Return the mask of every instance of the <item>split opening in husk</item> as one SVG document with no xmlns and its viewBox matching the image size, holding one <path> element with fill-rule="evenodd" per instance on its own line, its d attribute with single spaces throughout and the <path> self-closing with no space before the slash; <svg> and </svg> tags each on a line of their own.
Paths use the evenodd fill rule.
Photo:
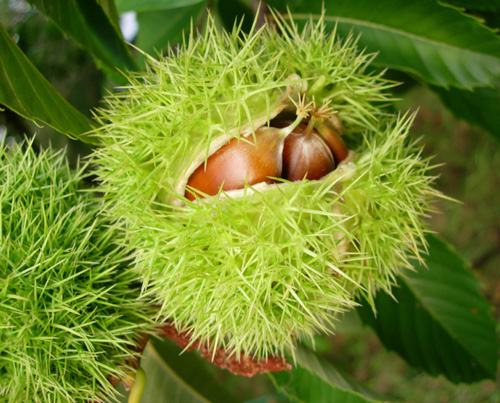
<svg viewBox="0 0 500 403">
<path fill-rule="evenodd" d="M 271 185 L 284 185 L 288 182 L 295 182 L 305 180 L 320 180 L 335 170 L 348 156 L 348 150 L 341 137 L 343 130 L 340 120 L 328 103 L 317 108 L 314 99 L 306 104 L 306 95 L 299 93 L 297 102 L 289 95 L 280 106 L 271 113 L 267 122 L 257 119 L 249 126 L 253 128 L 250 133 L 243 133 L 238 137 L 233 137 L 228 140 L 223 135 L 215 141 L 215 148 L 211 143 L 209 153 L 202 162 L 193 163 L 186 177 L 184 189 L 184 196 L 191 201 L 217 195 L 221 192 L 230 193 L 232 197 L 239 197 L 239 192 L 247 187 L 256 185 L 260 188 Z M 290 86 L 286 93 L 294 91 Z"/>
</svg>

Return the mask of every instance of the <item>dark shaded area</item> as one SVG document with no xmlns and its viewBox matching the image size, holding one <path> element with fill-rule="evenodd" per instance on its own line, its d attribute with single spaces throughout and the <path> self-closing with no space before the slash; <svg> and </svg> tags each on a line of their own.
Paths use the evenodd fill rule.
<svg viewBox="0 0 500 403">
<path fill-rule="evenodd" d="M 29 59 L 42 74 L 66 100 L 86 116 L 91 117 L 91 110 L 97 106 L 102 95 L 103 87 L 109 85 L 106 77 L 96 66 L 94 60 L 88 51 L 81 48 L 59 30 L 53 23 L 21 1 L 14 1 L 0 0 L 0 22 L 6 29 Z M 80 142 L 71 140 L 66 136 L 47 126 L 42 127 L 6 109 L 0 112 L 0 126 L 5 126 L 8 136 L 12 136 L 20 139 L 25 136 L 30 138 L 36 135 L 36 142 L 45 147 L 50 143 L 55 148 L 67 147 L 70 160 L 73 166 L 78 158 L 89 153 L 90 147 Z"/>
</svg>

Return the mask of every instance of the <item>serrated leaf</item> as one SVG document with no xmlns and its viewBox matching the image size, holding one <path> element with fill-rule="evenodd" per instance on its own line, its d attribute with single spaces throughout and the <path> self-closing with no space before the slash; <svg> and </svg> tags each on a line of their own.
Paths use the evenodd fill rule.
<svg viewBox="0 0 500 403">
<path fill-rule="evenodd" d="M 457 118 L 465 120 L 472 125 L 478 126 L 488 131 L 496 140 L 500 141 L 500 86 L 492 87 L 476 87 L 473 91 L 463 90 L 456 88 L 450 88 L 447 90 L 441 87 L 432 86 L 432 90 L 437 93 L 443 103 Z"/>
<path fill-rule="evenodd" d="M 483 11 L 477 13 L 481 16 L 480 17 L 484 19 L 486 25 L 496 30 L 496 35 L 500 37 L 500 8 L 496 11 Z"/>
<path fill-rule="evenodd" d="M 191 22 L 195 22 L 206 6 L 206 1 L 201 1 L 184 7 L 162 10 L 143 12 L 137 13 L 137 20 L 139 24 L 139 32 L 137 38 L 137 46 L 147 53 L 154 55 L 156 51 L 166 50 L 169 44 L 174 44 L 178 42 L 182 39 L 183 32 L 189 34 Z"/>
<path fill-rule="evenodd" d="M 83 134 L 91 129 L 91 121 L 66 101 L 52 86 L 33 65 L 16 45 L 4 28 L 0 24 L 0 103 L 22 116 L 31 120 L 38 120 L 71 137 L 87 142 L 93 143 Z"/>
<path fill-rule="evenodd" d="M 376 393 L 357 381 L 338 370 L 331 364 L 319 358 L 311 351 L 302 346 L 298 346 L 296 353 L 296 359 L 299 366 L 291 371 L 278 373 L 272 375 L 279 390 L 291 400 L 295 401 L 311 403 L 322 402 L 364 403 L 369 402 L 384 402 L 390 400 L 381 395 Z"/>
<path fill-rule="evenodd" d="M 174 8 L 185 7 L 200 3 L 205 3 L 205 0 L 116 0 L 116 5 L 119 13 L 130 11 L 143 12 L 161 10 L 165 10 Z"/>
<path fill-rule="evenodd" d="M 470 10 L 474 10 L 493 11 L 500 10 L 500 0 L 444 0 L 443 2 L 454 6 Z"/>
<path fill-rule="evenodd" d="M 80 45 L 92 53 L 99 65 L 116 78 L 120 77 L 116 69 L 125 70 L 138 70 L 137 65 L 127 45 L 123 40 L 121 33 L 108 18 L 103 8 L 94 0 L 29 0 L 30 3 L 35 5 L 47 16 L 52 19 L 60 29 L 70 35 Z"/>
<path fill-rule="evenodd" d="M 469 270 L 466 263 L 443 241 L 432 235 L 427 238 L 429 245 L 429 255 L 426 260 L 428 269 L 419 264 L 415 266 L 416 272 L 407 272 L 405 276 L 399 278 L 399 287 L 393 290 L 394 299 L 382 292 L 377 295 L 375 301 L 377 317 L 367 305 L 357 309 L 363 321 L 374 329 L 385 346 L 389 349 L 395 351 L 411 365 L 422 369 L 432 375 L 444 374 L 452 382 L 473 382 L 496 376 L 499 346 L 495 329 L 495 322 L 489 314 L 490 306 L 479 291 L 479 283 Z"/>
<path fill-rule="evenodd" d="M 198 403 L 228 403 L 237 401 L 206 368 L 206 362 L 194 352 L 185 352 L 181 354 L 181 349 L 170 340 L 153 338 L 148 344 L 141 360 L 141 367 L 146 374 L 146 384 L 144 393 L 141 399 L 141 403 L 183 403 L 187 402 Z M 127 394 L 121 400 L 126 403 Z"/>
<path fill-rule="evenodd" d="M 373 62 L 384 67 L 389 67 L 411 73 L 432 84 L 445 87 L 454 86 L 462 88 L 492 85 L 500 74 L 500 38 L 491 30 L 481 25 L 477 19 L 461 13 L 458 9 L 442 5 L 433 0 L 408 1 L 402 0 L 382 0 L 375 2 L 368 0 L 359 0 L 354 2 L 350 0 L 302 0 L 291 3 L 293 18 L 298 21 L 319 18 L 324 4 L 326 11 L 325 18 L 333 30 L 336 24 L 341 37 L 352 31 L 356 34 L 362 34 L 358 46 L 379 54 Z M 269 5 L 282 5 L 283 1 L 270 0 Z"/>
</svg>

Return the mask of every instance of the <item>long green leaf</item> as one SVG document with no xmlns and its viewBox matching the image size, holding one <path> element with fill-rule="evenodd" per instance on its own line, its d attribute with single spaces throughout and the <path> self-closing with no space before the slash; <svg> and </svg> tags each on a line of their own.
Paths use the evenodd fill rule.
<svg viewBox="0 0 500 403">
<path fill-rule="evenodd" d="M 293 18 L 298 21 L 319 18 L 324 3 L 326 14 L 325 18 L 333 30 L 336 24 L 340 34 L 344 36 L 352 31 L 356 34 L 362 34 L 358 46 L 379 54 L 373 63 L 411 73 L 432 84 L 445 87 L 454 86 L 462 88 L 492 85 L 500 75 L 500 38 L 491 30 L 481 25 L 478 20 L 463 14 L 457 9 L 439 4 L 434 0 L 409 1 L 405 0 L 380 0 L 376 2 L 369 0 L 297 0 L 291 4 Z M 269 4 L 283 7 L 285 2 L 280 0 L 270 0 Z"/>
<path fill-rule="evenodd" d="M 400 278 L 399 286 L 393 293 L 395 299 L 384 293 L 379 293 L 375 300 L 377 312 L 376 317 L 367 305 L 357 310 L 363 321 L 374 329 L 383 343 L 387 348 L 395 351 L 413 366 L 418 367 L 433 375 L 443 374 L 453 382 L 473 382 L 496 376 L 499 346 L 495 329 L 495 322 L 489 314 L 490 306 L 479 291 L 479 283 L 469 270 L 466 263 L 443 241 L 434 236 L 428 236 L 429 255 L 426 260 L 427 268 L 417 264 L 415 272 L 408 272 L 405 276 Z"/>
<path fill-rule="evenodd" d="M 31 120 L 38 120 L 71 137 L 87 142 L 93 143 L 84 133 L 91 130 L 91 121 L 72 106 L 58 93 L 33 65 L 16 45 L 4 28 L 0 24 L 0 103 L 22 116 Z"/>
<path fill-rule="evenodd" d="M 159 10 L 165 10 L 174 8 L 185 7 L 196 4 L 201 3 L 205 3 L 205 0 L 116 0 L 117 9 L 119 13 L 130 11 L 143 12 Z"/>
<path fill-rule="evenodd" d="M 319 358 L 311 351 L 302 346 L 298 346 L 296 353 L 296 359 L 299 366 L 291 371 L 272 374 L 279 391 L 286 395 L 290 400 L 309 403 L 330 402 L 362 403 L 373 402 L 383 402 L 391 400 L 372 391 L 362 384 L 339 371 L 331 364 Z"/>
<path fill-rule="evenodd" d="M 63 31 L 70 35 L 77 42 L 92 53 L 99 65 L 119 79 L 116 69 L 125 70 L 138 70 L 137 65 L 127 45 L 123 40 L 122 36 L 114 23 L 110 21 L 104 9 L 94 0 L 29 0 L 30 3 L 36 5 L 44 14 L 52 19 L 59 27 Z"/>
<path fill-rule="evenodd" d="M 155 51 L 160 51 L 166 49 L 170 44 L 174 44 L 182 39 L 183 32 L 189 33 L 192 19 L 194 23 L 206 7 L 206 1 L 203 0 L 183 7 L 161 10 L 141 12 L 137 13 L 137 20 L 139 24 L 139 31 L 137 39 L 137 46 L 147 53 L 154 54 Z"/>
<path fill-rule="evenodd" d="M 492 87 L 478 87 L 471 91 L 452 88 L 447 90 L 441 87 L 432 86 L 432 90 L 439 96 L 446 107 L 459 119 L 464 119 L 469 123 L 487 130 L 496 140 L 500 141 L 500 86 Z"/>
<path fill-rule="evenodd" d="M 115 2 L 114 0 L 97 0 L 98 3 L 102 8 L 110 22 L 112 23 L 116 31 L 121 35 L 121 33 L 119 23 L 119 17 Z"/>
<path fill-rule="evenodd" d="M 443 2 L 454 6 L 464 8 L 470 10 L 478 10 L 493 11 L 500 10 L 500 0 L 444 0 Z"/>
<path fill-rule="evenodd" d="M 181 349 L 169 340 L 155 338 L 148 343 L 141 361 L 141 366 L 146 374 L 146 384 L 141 403 L 183 403 L 187 402 L 194 403 L 232 403 L 237 401 L 206 368 L 206 362 L 194 352 L 186 352 L 181 354 Z M 126 394 L 122 401 L 126 402 Z"/>
</svg>

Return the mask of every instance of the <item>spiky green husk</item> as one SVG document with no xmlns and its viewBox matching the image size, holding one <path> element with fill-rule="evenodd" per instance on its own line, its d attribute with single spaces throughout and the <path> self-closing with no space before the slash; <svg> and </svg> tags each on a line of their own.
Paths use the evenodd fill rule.
<svg viewBox="0 0 500 403">
<path fill-rule="evenodd" d="M 37 155 L 28 143 L 24 148 L 19 144 L 7 149 L 0 143 L 0 402 L 88 402 L 111 398 L 116 392 L 109 381 L 108 376 L 123 377 L 127 368 L 126 361 L 137 355 L 134 350 L 141 332 L 147 332 L 151 327 L 151 308 L 139 299 L 139 290 L 130 269 L 125 269 L 126 255 L 124 250 L 113 245 L 118 232 L 110 221 L 101 214 L 101 202 L 97 201 L 90 192 L 83 191 L 82 170 L 71 172 L 62 152 L 42 151 Z"/>
<path fill-rule="evenodd" d="M 112 215 L 126 217 L 128 226 L 128 244 L 135 249 L 136 266 L 144 281 L 144 293 L 155 299 L 160 306 L 159 317 L 173 319 L 178 328 L 191 330 L 193 336 L 220 346 L 265 357 L 291 347 L 297 338 L 312 337 L 316 331 L 328 331 L 337 313 L 353 306 L 356 295 L 363 294 L 370 299 L 378 288 L 389 290 L 400 268 L 409 266 L 408 259 L 418 254 L 424 231 L 421 219 L 425 213 L 432 179 L 427 176 L 428 162 L 420 158 L 418 150 L 408 139 L 409 119 L 391 116 L 382 108 L 389 98 L 385 92 L 391 85 L 378 76 L 364 74 L 371 57 L 359 53 L 351 37 L 341 42 L 334 34 L 328 34 L 322 20 L 301 30 L 279 18 L 280 34 L 268 26 L 247 36 L 236 30 L 231 35 L 218 32 L 211 21 L 205 35 L 195 40 L 194 35 L 178 52 L 160 60 L 150 59 L 150 72 L 143 76 L 132 76 L 125 92 L 109 96 L 107 108 L 99 112 L 98 120 L 105 125 L 95 133 L 106 145 L 95 154 L 99 175 L 110 201 Z M 243 196 L 219 195 L 202 202 L 189 203 L 178 190 L 197 156 L 208 157 L 213 143 L 222 137 L 238 137 L 271 119 L 289 94 L 292 98 L 301 92 L 319 104 L 329 100 L 343 123 L 350 144 L 358 156 L 323 180 L 249 188 Z"/>
<path fill-rule="evenodd" d="M 179 196 L 173 191 L 188 171 L 195 156 L 208 154 L 211 143 L 221 136 L 239 137 L 244 128 L 255 129 L 255 120 L 260 120 L 262 126 L 272 117 L 272 113 L 288 98 L 288 92 L 297 93 L 309 88 L 307 95 L 316 99 L 319 105 L 328 98 L 341 117 L 346 131 L 352 137 L 367 129 L 374 129 L 385 114 L 381 107 L 390 99 L 385 91 L 393 85 L 377 75 L 368 75 L 363 72 L 373 56 L 360 54 L 353 39 L 349 38 L 341 42 L 334 33 L 328 34 L 323 22 L 306 27 L 303 34 L 297 32 L 284 37 L 268 26 L 247 36 L 236 29 L 232 34 L 218 31 L 210 19 L 207 31 L 202 37 L 191 36 L 187 43 L 161 60 L 149 59 L 149 73 L 128 76 L 130 83 L 123 92 L 108 95 L 106 109 L 98 112 L 96 119 L 105 126 L 95 134 L 107 146 L 96 153 L 104 188 L 110 194 L 120 195 L 115 198 L 117 213 L 132 217 L 140 216 L 144 206 L 159 200 L 168 204 Z M 282 21 L 283 27 L 292 27 Z"/>
</svg>

